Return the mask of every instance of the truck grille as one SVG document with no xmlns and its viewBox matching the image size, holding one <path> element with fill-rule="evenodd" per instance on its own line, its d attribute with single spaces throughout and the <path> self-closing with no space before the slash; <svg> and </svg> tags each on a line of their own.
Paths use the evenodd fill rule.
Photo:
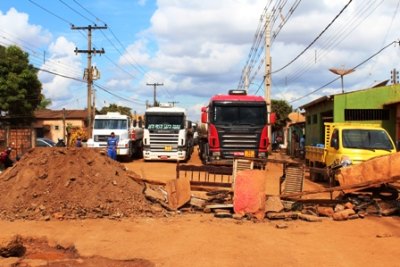
<svg viewBox="0 0 400 267">
<path fill-rule="evenodd" d="M 218 129 L 219 133 L 219 138 L 221 150 L 222 154 L 224 158 L 233 158 L 233 152 L 242 152 L 246 150 L 255 150 L 255 156 L 257 157 L 260 139 L 261 131 L 263 129 L 252 129 L 238 129 L 230 131 L 231 130 Z"/>
<path fill-rule="evenodd" d="M 150 149 L 155 152 L 176 152 L 178 149 L 178 143 L 179 135 L 177 132 L 176 134 L 172 133 L 164 133 L 166 134 L 160 133 L 150 133 Z"/>
</svg>

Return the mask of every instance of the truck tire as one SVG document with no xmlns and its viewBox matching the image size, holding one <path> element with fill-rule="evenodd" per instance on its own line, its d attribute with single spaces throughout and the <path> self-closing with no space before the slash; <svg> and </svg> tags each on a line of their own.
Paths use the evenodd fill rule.
<svg viewBox="0 0 400 267">
<path fill-rule="evenodd" d="M 143 158 L 143 147 L 142 140 L 138 140 L 140 141 L 136 141 L 134 145 L 134 150 L 133 157 L 139 159 Z"/>
<path fill-rule="evenodd" d="M 203 164 L 206 165 L 208 162 L 208 143 L 201 143 L 200 146 L 200 158 Z"/>
</svg>

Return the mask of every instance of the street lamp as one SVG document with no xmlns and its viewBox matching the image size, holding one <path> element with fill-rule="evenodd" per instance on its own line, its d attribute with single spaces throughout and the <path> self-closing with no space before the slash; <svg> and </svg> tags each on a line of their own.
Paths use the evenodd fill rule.
<svg viewBox="0 0 400 267">
<path fill-rule="evenodd" d="M 330 68 L 329 70 L 333 73 L 339 75 L 340 75 L 341 81 L 342 93 L 344 93 L 343 78 L 343 76 L 351 73 L 355 71 L 354 69 L 344 69 Z"/>
</svg>

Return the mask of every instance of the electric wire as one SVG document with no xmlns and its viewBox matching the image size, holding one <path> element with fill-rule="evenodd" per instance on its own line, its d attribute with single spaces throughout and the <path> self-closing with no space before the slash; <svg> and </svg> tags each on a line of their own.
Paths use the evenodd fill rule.
<svg viewBox="0 0 400 267">
<path fill-rule="evenodd" d="M 319 38 L 330 28 L 333 24 L 342 14 L 347 8 L 353 0 L 349 0 L 349 1 L 340 11 L 333 19 L 318 36 L 301 52 L 294 58 L 282 67 L 278 68 L 278 69 L 271 72 L 271 74 L 274 74 L 281 71 L 293 63 L 305 53 L 312 45 L 316 43 Z"/>
<path fill-rule="evenodd" d="M 59 16 L 53 12 L 38 4 L 32 0 L 27 0 L 38 7 L 43 10 L 52 15 L 65 22 L 71 26 L 73 26 L 73 24 L 65 19 Z"/>
<path fill-rule="evenodd" d="M 91 20 L 75 9 L 73 8 L 62 0 L 59 0 L 59 2 L 60 2 L 66 6 L 74 12 L 81 16 L 83 18 L 94 24 L 97 24 Z"/>
<path fill-rule="evenodd" d="M 318 57 L 320 59 L 324 58 L 328 54 L 332 51 L 332 49 L 340 44 L 364 21 L 375 11 L 378 6 L 382 4 L 383 0 L 376 4 L 377 1 L 368 2 L 363 2 L 365 5 L 357 9 L 357 13 L 346 23 L 346 26 L 337 31 L 332 35 L 327 37 L 322 43 L 320 48 L 321 52 Z M 289 77 L 285 77 L 285 83 L 288 84 L 292 83 L 299 78 L 305 73 L 314 65 L 315 65 L 315 61 L 311 57 L 313 55 L 307 55 L 309 56 L 296 70 L 291 73 Z"/>
<path fill-rule="evenodd" d="M 352 68 L 352 69 L 356 70 L 356 69 L 364 64 L 373 58 L 378 55 L 386 49 L 394 44 L 400 44 L 400 42 L 398 41 L 394 41 L 390 43 L 383 47 L 379 50 L 361 62 Z M 289 101 L 289 103 L 297 102 L 298 101 L 320 90 L 331 84 L 336 81 L 340 79 L 342 77 L 338 76 L 340 77 L 337 77 L 331 81 L 316 89 L 311 92 L 307 93 L 307 94 L 300 97 L 296 99 Z"/>
</svg>

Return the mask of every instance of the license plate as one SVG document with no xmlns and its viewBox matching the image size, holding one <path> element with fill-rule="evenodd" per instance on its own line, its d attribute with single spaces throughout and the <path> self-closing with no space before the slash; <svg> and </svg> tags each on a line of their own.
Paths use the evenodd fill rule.
<svg viewBox="0 0 400 267">
<path fill-rule="evenodd" d="M 247 157 L 255 157 L 255 152 L 252 150 L 247 150 L 245 151 L 244 152 L 244 156 Z"/>
<path fill-rule="evenodd" d="M 164 149 L 166 151 L 172 151 L 172 146 L 165 146 Z"/>
</svg>

